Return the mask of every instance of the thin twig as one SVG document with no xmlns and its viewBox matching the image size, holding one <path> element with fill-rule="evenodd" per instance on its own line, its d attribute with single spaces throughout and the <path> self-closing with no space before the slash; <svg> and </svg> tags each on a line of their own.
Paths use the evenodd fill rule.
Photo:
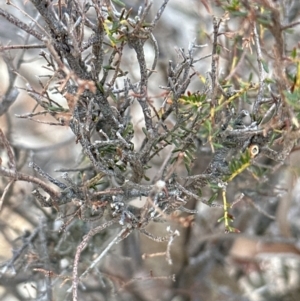
<svg viewBox="0 0 300 301">
<path fill-rule="evenodd" d="M 10 180 L 9 182 L 4 189 L 0 200 L 0 212 L 1 212 L 5 198 L 7 194 L 8 193 L 10 188 L 15 181 L 14 179 Z"/>
<path fill-rule="evenodd" d="M 78 285 L 79 281 L 78 274 L 78 267 L 80 256 L 83 250 L 84 250 L 88 243 L 91 238 L 105 229 L 118 222 L 118 220 L 116 219 L 111 219 L 111 220 L 97 227 L 90 230 L 87 235 L 85 235 L 83 239 L 79 245 L 77 247 L 73 265 L 73 278 L 72 287 L 73 297 L 73 301 L 78 301 Z"/>
<path fill-rule="evenodd" d="M 259 74 L 258 72 L 259 84 L 259 89 L 258 94 L 253 107 L 253 115 L 255 115 L 258 113 L 259 107 L 263 99 L 264 88 L 265 86 L 264 82 L 265 78 L 265 74 L 262 61 L 262 54 L 260 45 L 259 36 L 257 32 L 256 23 L 253 23 L 253 29 L 255 45 L 256 54 L 257 56 L 258 68 Z"/>
<path fill-rule="evenodd" d="M 15 170 L 8 169 L 2 166 L 0 166 L 0 175 L 11 178 L 17 181 L 23 181 L 33 183 L 38 185 L 39 186 L 46 192 L 52 197 L 50 198 L 56 199 L 60 198 L 61 194 L 57 191 L 53 189 L 47 184 L 41 180 L 35 177 L 29 175 L 14 171 Z"/>
<path fill-rule="evenodd" d="M 10 22 L 19 28 L 41 41 L 43 40 L 43 35 L 26 24 L 7 12 L 0 8 L 0 16 L 2 16 Z"/>
<path fill-rule="evenodd" d="M 46 45 L 42 44 L 33 44 L 31 45 L 12 45 L 4 46 L 0 46 L 0 52 L 9 50 L 22 49 L 39 49 L 46 48 Z"/>
<path fill-rule="evenodd" d="M 9 159 L 9 162 L 10 168 L 14 169 L 16 172 L 16 167 L 15 156 L 12 147 L 11 147 L 9 142 L 3 132 L 1 128 L 0 129 L 0 142 L 3 144 Z"/>
<path fill-rule="evenodd" d="M 47 233 L 48 229 L 48 227 L 45 217 L 40 220 L 39 230 L 40 229 L 38 237 L 39 237 L 39 243 L 40 257 L 42 258 L 43 262 L 43 268 L 46 270 L 51 271 L 50 260 L 47 238 L 48 239 Z M 46 287 L 46 297 L 48 301 L 53 300 L 53 287 L 51 281 L 51 277 L 47 276 L 45 277 Z"/>
<path fill-rule="evenodd" d="M 213 106 L 214 105 L 216 105 L 216 98 L 215 100 L 217 93 L 217 85 L 216 83 L 218 79 L 218 66 L 219 56 L 217 52 L 218 46 L 218 34 L 221 21 L 216 18 L 218 17 L 213 17 L 213 44 L 212 55 L 211 68 L 211 72 L 212 88 L 211 86 L 212 95 L 211 97 Z"/>
<path fill-rule="evenodd" d="M 79 278 L 79 280 L 83 279 L 98 263 L 99 265 L 99 263 L 107 253 L 113 246 L 113 245 L 117 243 L 122 236 L 129 230 L 126 227 L 122 229 L 107 246 L 99 255 L 98 257 L 94 259 L 90 266 L 85 270 Z"/>
<path fill-rule="evenodd" d="M 35 25 L 36 26 L 43 32 L 44 32 L 45 36 L 46 36 L 50 37 L 46 30 L 35 20 L 32 17 L 19 7 L 13 3 L 11 1 L 11 0 L 6 3 L 12 6 L 18 10 L 26 17 L 30 19 Z"/>
<path fill-rule="evenodd" d="M 169 1 L 170 0 L 164 0 L 164 1 L 161 5 L 154 19 L 151 24 L 151 27 L 152 29 L 156 27 L 157 23 L 161 17 Z"/>
</svg>

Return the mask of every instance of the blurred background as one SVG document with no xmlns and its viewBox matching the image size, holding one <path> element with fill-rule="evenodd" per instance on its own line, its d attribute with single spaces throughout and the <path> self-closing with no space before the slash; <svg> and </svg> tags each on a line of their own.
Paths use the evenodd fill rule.
<svg viewBox="0 0 300 301">
<path fill-rule="evenodd" d="M 134 233 L 110 250 L 100 266 L 92 272 L 82 289 L 82 300 L 129 300 L 216 301 L 220 300 L 241 301 L 300 301 L 300 188 L 298 176 L 300 164 L 299 150 L 297 146 L 283 166 L 263 157 L 260 164 L 268 166 L 272 169 L 268 176 L 254 179 L 246 172 L 228 187 L 230 202 L 238 201 L 231 211 L 234 218 L 234 227 L 240 230 L 239 234 L 226 234 L 222 223 L 217 222 L 223 215 L 223 208 L 214 208 L 201 204 L 190 204 L 199 212 L 193 217 L 187 214 L 175 217 L 166 223 L 153 223 L 147 227 L 147 231 L 159 236 L 167 235 L 167 225 L 180 233 L 171 246 L 172 265 L 168 263 L 165 255 L 158 255 L 166 250 L 166 243 L 156 243 L 138 233 Z M 25 182 L 14 182 L 4 200 L 0 216 L 0 300 L 6 301 L 33 300 L 46 300 L 38 292 L 37 287 L 45 285 L 44 280 L 46 276 L 32 269 L 42 267 L 35 251 L 39 244 L 30 240 L 45 216 L 52 221 L 48 244 L 51 256 L 49 265 L 60 275 L 50 280 L 53 287 L 53 300 L 71 300 L 70 287 L 74 249 L 84 234 L 97 223 L 80 221 L 69 231 L 60 234 L 58 230 L 62 223 L 55 209 L 41 208 L 31 194 L 34 186 Z M 54 177 L 61 179 L 62 173 L 56 170 L 74 168 L 82 158 L 81 149 L 70 129 L 62 126 L 53 126 L 15 117 L 33 111 L 37 103 L 23 90 L 30 86 L 42 91 L 41 83 L 45 84 L 51 75 L 40 55 L 41 49 L 25 51 L 11 50 L 0 57 L 0 96 L 5 94 L 13 77 L 15 87 L 20 88 L 17 99 L 7 112 L 0 117 L 0 126 L 13 147 L 20 172 L 31 174 L 35 173 L 27 164 L 32 161 Z M 149 83 L 149 94 L 154 97 L 154 106 L 161 104 L 162 98 L 158 96 L 164 91 L 158 87 L 167 85 L 167 70 L 170 59 L 175 65 L 179 58 L 178 48 L 188 49 L 191 42 L 203 46 L 198 48 L 195 57 L 200 58 L 211 53 L 212 21 L 213 16 L 222 17 L 225 12 L 219 5 L 234 1 L 184 0 L 171 0 L 154 32 L 159 46 L 159 64 Z M 266 2 L 281 9 L 283 25 L 300 21 L 300 1 L 280 0 L 244 1 L 262 5 Z M 34 39 L 27 36 L 0 16 L 0 45 L 31 43 Z M 232 42 L 220 37 L 220 43 L 231 52 L 230 46 L 240 44 L 236 51 L 242 52 L 243 34 L 250 34 L 242 30 L 247 26 L 238 18 L 232 18 L 220 30 L 233 33 L 238 32 L 238 39 Z M 188 90 L 193 92 L 204 89 L 203 78 L 206 78 L 211 65 L 211 58 L 206 58 L 194 65 L 196 74 Z M 136 150 L 141 145 L 143 134 L 141 129 L 143 116 L 139 104 L 133 104 L 130 115 L 136 131 L 133 140 Z M 205 142 L 199 146 L 197 158 L 192 165 L 193 174 L 198 174 L 204 170 L 212 156 L 210 148 Z M 123 64 L 133 82 L 138 80 L 138 67 L 134 51 L 128 47 Z M 92 240 L 94 257 L 105 248 L 118 229 L 109 229 Z M 256 56 L 247 49 L 237 74 L 246 81 L 256 62 Z M 299 47 L 300 25 L 290 30 L 286 40 L 287 48 Z M 275 42 L 273 36 L 266 34 L 262 47 L 267 61 Z M 12 1 L 35 19 L 40 21 L 29 1 Z M 26 16 L 2 0 L 1 8 L 28 23 Z M 147 176 L 153 178 L 164 160 L 163 156 L 154 158 Z M 225 53 L 220 60 L 220 74 L 227 74 L 229 62 Z M 137 12 L 143 1 L 123 0 L 127 7 Z M 152 20 L 163 1 L 154 0 L 148 20 Z M 146 56 L 150 66 L 153 59 L 153 49 L 151 43 L 145 43 Z M 2 194 L 8 182 L 6 178 L 0 176 L 0 193 Z M 7 155 L 1 145 L 0 152 L 2 164 L 7 164 Z M 37 116 L 40 121 L 55 122 L 54 118 L 44 115 Z M 65 100 L 54 94 L 53 98 L 62 105 L 66 105 Z M 183 166 L 176 171 L 181 175 L 187 174 Z M 241 102 L 243 107 L 251 109 L 251 105 Z M 270 77 L 272 74 L 272 61 L 270 60 Z M 17 260 L 13 254 L 20 254 Z M 12 264 L 6 264 L 14 257 Z M 253 81 L 257 80 L 254 72 Z"/>
</svg>

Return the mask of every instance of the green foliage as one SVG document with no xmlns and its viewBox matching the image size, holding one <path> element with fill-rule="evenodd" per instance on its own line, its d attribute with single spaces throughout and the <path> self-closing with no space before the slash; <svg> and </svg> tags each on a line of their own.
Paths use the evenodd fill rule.
<svg viewBox="0 0 300 301">
<path fill-rule="evenodd" d="M 226 191 L 226 187 L 223 187 L 222 190 L 223 208 L 224 212 L 222 217 L 219 220 L 218 218 L 218 222 L 224 222 L 225 230 L 226 233 L 230 232 L 239 233 L 240 231 L 232 226 L 231 223 L 233 222 L 234 218 L 228 211 L 231 206 L 227 201 Z"/>
<path fill-rule="evenodd" d="M 240 0 L 231 0 L 228 5 L 228 1 L 222 1 L 227 5 L 225 5 L 225 9 L 231 12 L 236 12 L 236 13 L 240 12 L 241 8 L 241 5 Z M 227 4 L 225 3 L 227 2 Z"/>
<path fill-rule="evenodd" d="M 268 64 L 265 60 L 262 60 L 262 64 L 265 72 L 268 73 L 269 73 L 269 69 Z"/>
<path fill-rule="evenodd" d="M 219 188 L 217 191 L 213 192 L 212 196 L 209 198 L 208 203 L 209 204 L 211 205 L 217 198 L 219 194 Z"/>
<path fill-rule="evenodd" d="M 229 167 L 231 174 L 230 176 L 226 177 L 225 181 L 228 182 L 232 181 L 234 178 L 246 169 L 251 165 L 251 154 L 249 149 L 248 149 L 243 153 L 241 154 L 239 158 L 234 158 L 230 161 L 229 166 Z"/>
<path fill-rule="evenodd" d="M 118 5 L 122 7 L 125 7 L 125 5 L 122 1 L 118 0 L 113 0 L 111 1 Z"/>
<path fill-rule="evenodd" d="M 208 104 L 209 103 L 205 102 L 207 96 L 206 94 L 202 94 L 198 92 L 196 93 L 192 93 L 188 92 L 187 95 L 182 95 L 179 101 L 184 105 L 190 105 L 192 109 L 193 108 L 197 108 L 201 107 L 205 105 L 208 106 Z"/>
<path fill-rule="evenodd" d="M 251 206 L 233 206 L 243 198 L 237 200 L 236 195 L 243 194 L 257 208 L 260 184 L 276 171 L 277 161 L 283 162 L 299 139 L 300 97 L 300 63 L 298 41 L 286 43 L 285 36 L 297 23 L 280 23 L 289 16 L 288 9 L 263 1 L 221 0 L 217 1 L 200 1 L 211 15 L 217 16 L 221 10 L 224 16 L 212 18 L 212 27 L 202 24 L 205 18 L 199 18 L 199 37 L 186 48 L 177 48 L 176 58 L 155 40 L 155 27 L 169 1 L 162 1 L 155 15 L 150 14 L 151 1 L 144 1 L 137 12 L 136 7 L 125 9 L 121 0 L 89 1 L 81 8 L 76 1 L 69 1 L 66 7 L 60 0 L 49 9 L 47 0 L 32 0 L 28 16 L 37 16 L 29 27 L 0 8 L 1 16 L 28 35 L 29 45 L 13 45 L 1 42 L 3 52 L 22 50 L 17 54 L 5 56 L 12 78 L 24 62 L 23 53 L 40 48 L 48 72 L 53 72 L 49 82 L 38 89 L 28 80 L 27 90 L 36 103 L 31 113 L 20 116 L 27 119 L 48 114 L 58 119 L 65 115 L 69 122 L 55 124 L 69 127 L 81 152 L 81 164 L 70 155 L 67 159 L 71 166 L 62 166 L 63 179 L 53 177 L 52 162 L 48 165 L 49 156 L 40 168 L 32 163 L 33 173 L 21 168 L 30 158 L 21 158 L 23 149 L 16 143 L 9 144 L 0 130 L 0 141 L 6 152 L 0 165 L 3 195 L 0 204 L 14 211 L 24 201 L 24 193 L 11 197 L 10 186 L 21 180 L 37 187 L 28 198 L 33 205 L 39 204 L 31 199 L 33 194 L 40 205 L 32 213 L 44 211 L 44 219 L 39 217 L 32 225 L 33 233 L 41 242 L 36 241 L 33 235 L 18 240 L 30 244 L 30 251 L 36 252 L 40 262 L 33 264 L 47 267 L 46 276 L 56 271 L 72 280 L 74 300 L 85 300 L 91 288 L 85 284 L 86 278 L 108 251 L 134 231 L 146 235 L 156 241 L 167 242 L 166 258 L 171 262 L 170 247 L 176 232 L 169 231 L 167 236 L 159 232 L 156 237 L 145 230 L 150 223 L 164 222 L 186 227 L 186 214 L 196 213 L 199 201 L 211 207 L 205 214 L 217 207 L 224 209 L 218 221 L 224 231 L 238 233 L 241 223 L 233 218 Z M 194 239 L 214 230 L 216 218 L 208 219 L 207 227 L 191 227 L 183 241 L 195 244 Z M 72 271 L 53 265 L 55 253 L 62 257 L 67 248 L 73 260 Z M 55 87 L 56 92 L 67 99 L 69 108 L 65 109 L 49 97 L 49 85 Z M 64 232 L 61 237 L 53 232 L 56 211 L 61 213 Z M 106 276 L 114 274 L 109 267 L 102 277 L 120 292 L 125 287 Z M 176 269 L 184 272 L 177 277 L 185 277 L 189 267 L 186 259 L 175 261 Z M 124 283 L 131 283 L 134 268 L 124 270 Z M 9 98 L 15 84 L 11 84 L 6 96 L 1 96 L 0 111 Z M 124 258 L 117 257 L 128 264 L 128 257 L 138 254 L 127 248 Z M 24 266 L 19 260 L 20 254 L 5 266 Z M 142 197 L 148 200 L 140 208 L 132 201 Z M 3 201 L 6 194 L 17 201 L 9 206 Z M 164 77 L 165 87 L 157 82 L 156 72 Z M 158 49 L 163 49 L 168 62 L 163 63 Z M 187 91 L 191 85 L 196 80 L 198 92 Z M 248 227 L 255 231 L 254 220 L 247 220 Z M 128 297 L 120 296 L 131 301 L 135 296 L 127 289 Z M 175 299 L 181 298 L 178 292 L 187 290 L 181 287 L 174 294 Z M 103 299 L 109 299 L 111 292 L 103 290 Z M 76 224 L 84 229 L 73 236 Z M 270 196 L 277 194 L 277 189 L 272 189 L 270 180 Z M 101 239 L 98 245 L 92 242 L 96 236 Z M 37 283 L 41 283 L 34 274 L 29 276 Z M 86 291 L 77 289 L 79 283 L 86 287 Z M 107 229 L 110 237 L 98 233 Z M 138 106 L 140 115 L 136 116 L 134 104 Z M 267 155 L 274 161 L 262 162 Z M 40 206 L 53 207 L 51 211 L 44 210 Z M 50 237 L 51 243 L 39 248 Z M 25 245 L 20 249 L 25 253 L 29 246 Z M 206 162 L 201 152 L 211 158 Z M 9 127 L 8 138 L 15 129 Z M 51 291 L 46 298 L 55 299 Z M 210 296 L 200 295 L 204 299 L 211 300 Z M 218 10 L 213 9 L 213 3 L 219 6 Z M 260 159 L 255 160 L 260 149 Z M 165 149 L 173 149 L 171 155 Z M 13 191 L 25 191 L 16 187 Z M 202 49 L 204 42 L 209 47 Z M 100 264 L 97 271 L 103 272 Z M 185 282 L 179 279 L 178 286 Z M 197 170 L 198 165 L 206 169 Z M 293 167 L 295 175 L 299 170 Z M 101 288 L 101 282 L 94 284 Z M 153 55 L 147 56 L 152 49 Z"/>
<path fill-rule="evenodd" d="M 299 111 L 300 109 L 300 105 L 299 101 L 300 97 L 300 89 L 295 89 L 293 92 L 285 91 L 285 96 L 288 104 L 293 107 L 294 110 Z"/>
</svg>

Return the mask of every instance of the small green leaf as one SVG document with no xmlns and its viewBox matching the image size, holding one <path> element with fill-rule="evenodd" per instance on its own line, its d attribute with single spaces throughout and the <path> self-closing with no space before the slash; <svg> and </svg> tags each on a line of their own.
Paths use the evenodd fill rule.
<svg viewBox="0 0 300 301">
<path fill-rule="evenodd" d="M 108 70 L 115 70 L 115 68 L 110 65 L 105 65 L 104 64 L 103 69 Z"/>
<path fill-rule="evenodd" d="M 142 130 L 146 137 L 148 137 L 148 134 L 146 128 L 142 127 Z"/>
<path fill-rule="evenodd" d="M 225 220 L 225 219 L 224 215 L 223 217 L 220 218 L 216 221 L 219 223 Z"/>
<path fill-rule="evenodd" d="M 214 148 L 219 149 L 223 148 L 223 145 L 218 143 L 213 143 Z"/>
<path fill-rule="evenodd" d="M 257 18 L 257 21 L 261 24 L 267 26 L 271 25 L 270 24 L 270 20 L 266 17 L 267 18 Z"/>
<path fill-rule="evenodd" d="M 182 149 L 180 148 L 175 148 L 172 152 L 172 153 L 176 153 L 182 151 Z"/>
<path fill-rule="evenodd" d="M 185 166 L 188 173 L 189 175 L 191 173 L 190 164 L 185 163 Z"/>
<path fill-rule="evenodd" d="M 222 85 L 223 90 L 224 89 L 233 87 L 232 86 L 232 84 L 225 84 L 227 85 Z"/>
<path fill-rule="evenodd" d="M 275 84 L 276 83 L 275 80 L 274 80 L 270 78 L 265 78 L 264 81 L 264 83 L 269 84 Z"/>
<path fill-rule="evenodd" d="M 113 0 L 111 1 L 118 5 L 122 7 L 125 7 L 125 5 L 122 1 L 118 0 Z"/>
<path fill-rule="evenodd" d="M 191 151 L 186 150 L 185 152 L 186 156 L 190 159 L 191 162 L 194 158 L 193 155 L 189 152 Z"/>
<path fill-rule="evenodd" d="M 248 13 L 249 12 L 235 11 L 231 13 L 233 14 L 231 15 L 238 17 L 247 17 Z"/>
<path fill-rule="evenodd" d="M 294 59 L 298 58 L 297 57 L 297 49 L 295 46 L 291 52 L 291 57 Z"/>
<path fill-rule="evenodd" d="M 178 157 L 175 157 L 171 159 L 170 164 L 172 164 L 176 162 Z"/>
<path fill-rule="evenodd" d="M 175 147 L 179 148 L 180 146 L 180 145 L 177 140 L 173 139 L 175 140 L 172 140 L 172 141 L 175 146 Z"/>
<path fill-rule="evenodd" d="M 207 128 L 210 133 L 212 128 L 211 122 L 207 119 L 208 120 L 205 120 L 204 124 L 206 128 Z"/>
<path fill-rule="evenodd" d="M 253 76 L 253 72 L 250 72 L 248 79 L 248 82 L 252 82 Z"/>
<path fill-rule="evenodd" d="M 115 103 L 117 103 L 117 99 L 114 93 L 110 92 L 109 93 L 110 97 L 112 98 Z"/>
<path fill-rule="evenodd" d="M 210 198 L 208 201 L 208 204 L 212 204 L 213 201 L 217 198 L 218 194 L 218 192 L 215 192 Z"/>
<path fill-rule="evenodd" d="M 190 165 L 191 161 L 190 160 L 187 156 L 183 156 L 183 160 L 186 165 Z"/>
<path fill-rule="evenodd" d="M 266 73 L 269 73 L 268 63 L 263 60 L 261 60 L 263 67 Z"/>
<path fill-rule="evenodd" d="M 98 82 L 96 82 L 96 85 L 99 91 L 104 94 L 105 92 L 103 86 Z"/>
</svg>

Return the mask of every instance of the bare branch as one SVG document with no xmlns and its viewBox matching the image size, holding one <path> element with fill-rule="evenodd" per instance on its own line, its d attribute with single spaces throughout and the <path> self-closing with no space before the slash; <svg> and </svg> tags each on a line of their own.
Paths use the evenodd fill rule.
<svg viewBox="0 0 300 301">
<path fill-rule="evenodd" d="M 10 22 L 22 30 L 33 36 L 38 39 L 38 40 L 43 41 L 44 36 L 42 34 L 35 30 L 31 27 L 26 24 L 4 10 L 0 8 L 0 16 L 2 16 Z"/>
<path fill-rule="evenodd" d="M 259 87 L 259 91 L 257 97 L 257 98 L 254 104 L 253 113 L 254 115 L 257 114 L 258 110 L 263 98 L 264 89 L 265 85 L 264 82 L 265 78 L 263 64 L 262 60 L 262 56 L 259 38 L 256 27 L 256 25 L 257 24 L 253 23 L 253 29 L 255 44 L 255 48 L 257 57 L 258 67 Z"/>
</svg>

